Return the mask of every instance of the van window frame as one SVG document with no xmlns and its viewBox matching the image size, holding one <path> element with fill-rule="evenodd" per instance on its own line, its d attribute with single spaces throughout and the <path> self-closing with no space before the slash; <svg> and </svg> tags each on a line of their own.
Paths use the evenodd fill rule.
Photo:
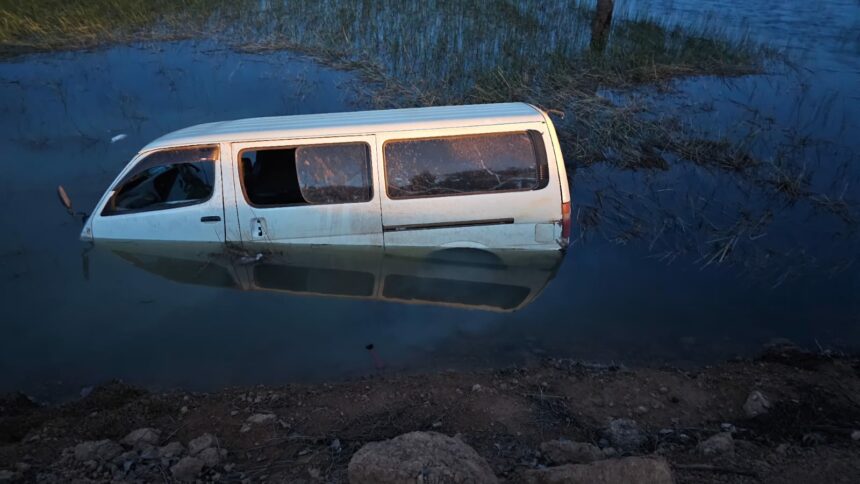
<svg viewBox="0 0 860 484">
<path fill-rule="evenodd" d="M 249 147 L 241 149 L 237 155 L 235 164 L 241 190 L 245 203 L 252 208 L 263 210 L 277 208 L 304 207 L 339 205 L 355 205 L 372 203 L 376 197 L 373 157 L 373 148 L 369 142 L 362 140 L 350 141 L 276 145 L 269 146 Z M 368 165 L 368 179 L 370 190 L 370 198 L 364 201 L 350 202 L 308 203 L 297 203 L 262 205 L 256 204 L 251 201 L 248 195 L 245 184 L 245 179 L 242 167 L 242 156 L 245 152 L 252 151 L 262 151 L 291 149 L 296 150 L 300 148 L 337 145 L 346 145 L 349 144 L 360 144 L 365 146 Z"/>
<path fill-rule="evenodd" d="M 389 138 L 384 141 L 381 148 L 381 164 L 384 177 L 385 192 L 387 199 L 393 202 L 409 200 L 449 197 L 483 195 L 528 192 L 543 190 L 549 185 L 550 175 L 546 145 L 543 139 L 543 133 L 535 129 L 526 129 L 511 131 L 485 131 L 453 135 L 429 136 L 402 138 Z M 450 139 L 476 137 L 484 135 L 491 136 L 507 135 L 509 134 L 525 134 L 529 139 L 534 153 L 537 183 L 537 187 L 525 189 L 511 189 L 487 191 L 478 191 L 463 193 L 439 194 L 392 197 L 389 191 L 386 146 L 390 143 L 439 139 Z M 541 179 L 541 169 L 545 170 L 545 176 Z"/>
<path fill-rule="evenodd" d="M 220 168 L 222 149 L 220 143 L 205 143 L 207 144 L 185 145 L 162 148 L 138 154 L 143 156 L 131 167 L 125 175 L 121 176 L 109 191 L 110 195 L 98 214 L 102 217 L 108 217 L 169 210 L 203 204 L 211 202 L 220 181 Z M 204 161 L 184 162 L 189 164 L 200 163 L 213 163 L 213 178 L 212 189 L 207 198 L 186 201 L 172 204 L 119 211 L 111 210 L 111 202 L 116 196 L 119 189 L 132 178 L 147 170 L 160 166 L 168 166 L 180 163 L 164 163 L 148 164 L 147 160 L 153 155 L 166 152 L 196 149 L 213 147 L 217 152 L 217 156 L 213 159 Z"/>
</svg>

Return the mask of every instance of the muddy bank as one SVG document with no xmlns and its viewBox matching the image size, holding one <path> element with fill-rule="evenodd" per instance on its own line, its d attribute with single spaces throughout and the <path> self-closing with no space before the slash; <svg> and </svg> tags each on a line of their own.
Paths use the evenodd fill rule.
<svg viewBox="0 0 860 484">
<path fill-rule="evenodd" d="M 547 360 L 534 367 L 400 376 L 387 375 L 340 383 L 227 389 L 213 393 L 152 393 L 116 382 L 100 386 L 78 401 L 56 406 L 42 406 L 21 395 L 6 395 L 0 408 L 0 477 L 22 481 L 60 482 L 75 479 L 134 481 L 170 481 L 176 478 L 229 481 L 264 481 L 347 482 L 349 461 L 363 445 L 419 430 L 451 436 L 473 448 L 501 482 L 520 482 L 543 469 L 572 463 L 607 466 L 665 461 L 675 482 L 850 482 L 860 471 L 860 359 L 824 356 L 785 346 L 770 349 L 754 360 L 734 361 L 694 371 L 646 368 L 634 369 L 595 366 L 564 360 Z M 627 456 L 643 456 L 649 459 L 623 460 Z"/>
</svg>

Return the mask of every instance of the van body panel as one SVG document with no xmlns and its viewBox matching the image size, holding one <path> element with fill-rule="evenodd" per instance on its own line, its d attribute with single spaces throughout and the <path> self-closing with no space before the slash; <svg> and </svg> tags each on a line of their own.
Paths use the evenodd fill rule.
<svg viewBox="0 0 860 484">
<path fill-rule="evenodd" d="M 558 173 L 562 199 L 562 203 L 569 203 L 571 199 L 570 195 L 570 191 L 565 162 L 562 153 L 559 140 L 554 125 L 546 112 L 541 111 L 542 114 L 549 129 L 551 144 L 556 162 Z"/>
<path fill-rule="evenodd" d="M 419 126 L 430 129 L 442 129 L 465 126 L 492 126 L 502 124 L 543 121 L 543 115 L 536 107 L 523 103 L 497 103 L 472 105 L 448 106 L 299 115 L 252 118 L 203 124 L 189 127 L 167 134 L 149 143 L 142 151 L 195 144 L 245 142 L 291 138 L 304 138 L 320 136 L 343 136 L 409 130 Z"/>
<path fill-rule="evenodd" d="M 240 242 L 242 225 L 239 216 L 239 201 L 242 196 L 242 189 L 240 185 L 241 181 L 238 172 L 235 161 L 238 152 L 233 152 L 234 147 L 232 143 L 221 143 L 222 161 L 222 192 L 224 201 L 225 225 L 225 242 Z"/>
<path fill-rule="evenodd" d="M 277 244 L 365 245 L 370 246 L 383 245 L 379 195 L 376 173 L 375 137 L 371 135 L 357 136 L 286 139 L 232 144 L 230 166 L 238 225 L 238 229 L 229 231 L 228 235 L 234 238 L 238 231 L 239 237 L 228 241 L 248 243 L 255 242 L 265 242 Z M 349 203 L 272 206 L 256 206 L 251 203 L 242 185 L 240 161 L 242 151 L 308 147 L 322 145 L 366 144 L 370 163 L 370 176 L 373 183 L 372 198 L 368 201 Z"/>
<path fill-rule="evenodd" d="M 381 177 L 383 181 L 382 216 L 385 244 L 390 247 L 405 246 L 479 246 L 523 249 L 560 248 L 555 239 L 536 240 L 537 225 L 556 224 L 561 220 L 561 212 L 558 170 L 547 127 L 543 122 L 489 126 L 407 131 L 380 134 L 377 139 L 380 148 Z M 417 139 L 455 137 L 499 133 L 527 132 L 539 131 L 547 153 L 548 182 L 545 187 L 534 190 L 488 192 L 458 195 L 432 196 L 420 198 L 392 199 L 387 192 L 384 147 L 387 142 Z"/>
<path fill-rule="evenodd" d="M 118 185 L 141 163 L 155 151 L 150 150 L 139 154 L 126 166 L 112 183 L 89 218 L 83 232 L 92 240 L 139 241 L 225 242 L 225 216 L 222 183 L 222 162 L 224 155 L 223 151 L 219 151 L 219 159 L 214 161 L 214 177 L 211 194 L 206 201 L 190 205 L 167 208 L 157 210 L 105 215 L 103 210 L 114 195 Z"/>
</svg>

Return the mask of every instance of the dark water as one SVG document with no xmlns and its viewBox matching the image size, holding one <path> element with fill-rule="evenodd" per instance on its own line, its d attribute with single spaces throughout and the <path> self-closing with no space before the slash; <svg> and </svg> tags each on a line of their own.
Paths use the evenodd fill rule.
<svg viewBox="0 0 860 484">
<path fill-rule="evenodd" d="M 857 37 L 858 3 L 835 0 L 813 10 L 804 2 L 778 2 L 780 7 L 729 1 L 714 3 L 711 16 L 695 2 L 634 2 L 623 15 L 660 14 L 683 26 L 718 21 L 730 36 L 748 35 L 784 50 L 801 68 L 774 67 L 770 74 L 732 80 L 701 78 L 679 81 L 673 94 L 642 92 L 664 110 L 681 113 L 707 136 L 738 139 L 753 131 L 758 135 L 751 149 L 774 166 L 808 175 L 808 192 L 846 202 L 846 211 L 805 198 L 790 201 L 764 183 L 685 163 L 661 173 L 624 172 L 602 165 L 572 170 L 575 210 L 600 204 L 601 224 L 587 230 L 577 226 L 577 240 L 564 259 L 550 263 L 464 261 L 406 262 L 392 254 L 376 253 L 348 259 L 324 255 L 319 262 L 296 263 L 289 254 L 246 263 L 204 250 L 114 251 L 103 247 L 87 252 L 77 240 L 80 225 L 61 210 L 53 190 L 64 183 L 79 210 L 89 210 L 118 171 L 143 144 L 168 131 L 197 123 L 242 117 L 351 110 L 367 106 L 355 76 L 289 53 L 241 54 L 209 43 L 187 42 L 115 47 L 98 51 L 27 56 L 0 64 L 0 132 L 5 148 L 0 165 L 0 222 L 5 229 L 0 241 L 0 391 L 20 389 L 45 397 L 74 394 L 82 387 L 115 377 L 158 388 L 183 387 L 205 389 L 231 385 L 332 379 L 401 369 L 410 371 L 524 363 L 547 355 L 633 364 L 700 364 L 753 353 L 772 337 L 785 337 L 805 345 L 851 350 L 860 344 L 860 281 L 856 261 L 860 248 L 855 224 L 860 142 L 860 42 Z M 383 292 L 389 274 L 401 277 L 399 286 L 412 291 Z M 733 250 L 724 258 L 713 256 L 734 236 Z M 376 268 L 352 267 L 350 260 L 380 261 Z M 419 285 L 406 285 L 403 278 L 423 278 Z M 606 93 L 627 103 L 629 93 Z M 403 298 L 423 300 L 423 304 L 405 304 Z"/>
</svg>

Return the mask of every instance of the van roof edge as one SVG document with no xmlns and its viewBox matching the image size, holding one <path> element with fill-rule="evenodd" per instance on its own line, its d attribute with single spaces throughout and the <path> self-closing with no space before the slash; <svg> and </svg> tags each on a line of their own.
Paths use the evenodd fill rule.
<svg viewBox="0 0 860 484">
<path fill-rule="evenodd" d="M 149 143 L 141 151 L 195 144 L 254 141 L 270 139 L 309 136 L 322 131 L 327 136 L 343 136 L 414 129 L 446 128 L 544 121 L 542 113 L 534 106 L 520 102 L 426 107 L 382 110 L 262 117 L 213 122 L 188 127 L 167 134 Z"/>
</svg>

